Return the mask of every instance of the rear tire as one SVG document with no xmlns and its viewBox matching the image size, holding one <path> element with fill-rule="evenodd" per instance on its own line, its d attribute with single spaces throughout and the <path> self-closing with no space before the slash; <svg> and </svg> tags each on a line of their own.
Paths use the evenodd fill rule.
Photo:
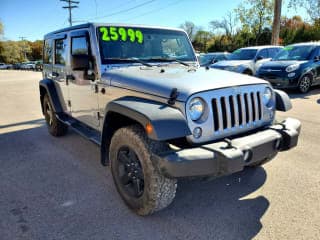
<svg viewBox="0 0 320 240">
<path fill-rule="evenodd" d="M 131 126 L 122 128 L 116 131 L 111 140 L 109 158 L 111 165 L 111 170 L 116 187 L 120 195 L 128 207 L 136 213 L 140 215 L 148 215 L 167 207 L 173 200 L 175 196 L 177 184 L 176 183 L 176 179 L 170 179 L 160 174 L 154 166 L 151 160 L 152 153 L 156 154 L 164 151 L 168 149 L 168 144 L 151 140 L 147 137 L 143 128 L 138 125 L 133 125 Z"/>
<path fill-rule="evenodd" d="M 311 84 L 311 77 L 308 75 L 304 75 L 306 76 L 303 76 L 299 83 L 298 88 L 298 89 L 300 92 L 301 93 L 306 93 L 310 90 Z"/>
<path fill-rule="evenodd" d="M 47 94 L 44 96 L 43 103 L 43 108 L 45 119 L 47 124 L 48 130 L 50 134 L 56 137 L 65 135 L 67 133 L 68 127 L 67 125 L 62 122 L 58 119 L 57 118 L 53 110 L 53 108 L 50 100 Z"/>
</svg>

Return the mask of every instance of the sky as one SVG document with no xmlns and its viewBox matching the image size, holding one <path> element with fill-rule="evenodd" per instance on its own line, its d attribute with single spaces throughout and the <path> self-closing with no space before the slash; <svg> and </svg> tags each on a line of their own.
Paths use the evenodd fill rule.
<svg viewBox="0 0 320 240">
<path fill-rule="evenodd" d="M 209 22 L 213 20 L 221 20 L 226 14 L 236 8 L 243 0 L 119 0 L 115 1 L 105 0 L 80 0 L 79 7 L 73 10 L 73 15 L 74 25 L 83 23 L 88 21 L 93 22 L 122 23 L 143 24 L 170 27 L 177 27 L 186 21 L 192 21 L 195 25 L 200 26 L 205 30 L 209 30 Z M 19 0 L 0 0 L 0 20 L 4 25 L 4 38 L 7 40 L 19 40 L 19 37 L 24 37 L 29 41 L 41 40 L 46 33 L 69 26 L 68 19 L 68 11 L 62 8 L 66 3 L 59 0 L 31 0 L 27 1 Z M 301 10 L 298 12 L 288 9 L 285 4 L 282 12 L 289 17 L 299 13 L 304 19 L 306 14 Z"/>
</svg>

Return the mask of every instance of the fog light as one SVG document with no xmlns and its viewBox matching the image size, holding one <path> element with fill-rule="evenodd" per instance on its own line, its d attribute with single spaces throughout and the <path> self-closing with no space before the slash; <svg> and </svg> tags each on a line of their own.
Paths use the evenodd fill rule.
<svg viewBox="0 0 320 240">
<path fill-rule="evenodd" d="M 288 77 L 294 77 L 296 75 L 293 71 L 292 73 L 290 73 L 289 72 Z"/>
<path fill-rule="evenodd" d="M 197 127 L 193 130 L 193 134 L 194 138 L 198 138 L 197 139 L 201 137 L 202 135 L 202 129 L 199 127 Z"/>
</svg>

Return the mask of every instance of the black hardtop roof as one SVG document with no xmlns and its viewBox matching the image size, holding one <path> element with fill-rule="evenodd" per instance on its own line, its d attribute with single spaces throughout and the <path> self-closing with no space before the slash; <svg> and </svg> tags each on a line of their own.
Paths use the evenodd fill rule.
<svg viewBox="0 0 320 240">
<path fill-rule="evenodd" d="M 86 24 L 82 24 L 69 27 L 57 30 L 49 33 L 44 36 L 45 39 L 52 35 L 70 31 L 73 30 L 86 28 L 90 28 L 92 26 L 117 26 L 138 27 L 151 28 L 155 28 L 171 30 L 180 31 L 185 31 L 183 30 L 178 28 L 174 28 L 157 26 L 144 25 L 134 24 L 128 24 L 110 23 L 84 23 Z"/>
<path fill-rule="evenodd" d="M 49 33 L 44 36 L 44 38 L 46 38 L 50 36 L 51 35 L 52 35 L 65 32 L 72 30 L 74 30 L 84 28 L 88 28 L 93 24 L 91 23 L 84 23 L 86 24 L 82 24 L 69 27 L 57 30 Z"/>
</svg>

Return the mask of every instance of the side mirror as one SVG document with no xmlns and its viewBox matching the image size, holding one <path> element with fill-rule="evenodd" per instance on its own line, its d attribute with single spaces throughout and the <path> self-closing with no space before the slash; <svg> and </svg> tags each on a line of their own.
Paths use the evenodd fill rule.
<svg viewBox="0 0 320 240">
<path fill-rule="evenodd" d="M 256 61 L 260 61 L 260 60 L 264 59 L 264 57 L 259 55 L 258 57 L 257 55 Z"/>
<path fill-rule="evenodd" d="M 73 55 L 71 56 L 71 60 L 72 68 L 73 70 L 84 71 L 89 69 L 89 56 L 84 54 L 81 54 L 77 55 Z"/>
<path fill-rule="evenodd" d="M 314 62 L 316 62 L 320 61 L 320 56 L 315 56 L 314 58 Z"/>
</svg>

